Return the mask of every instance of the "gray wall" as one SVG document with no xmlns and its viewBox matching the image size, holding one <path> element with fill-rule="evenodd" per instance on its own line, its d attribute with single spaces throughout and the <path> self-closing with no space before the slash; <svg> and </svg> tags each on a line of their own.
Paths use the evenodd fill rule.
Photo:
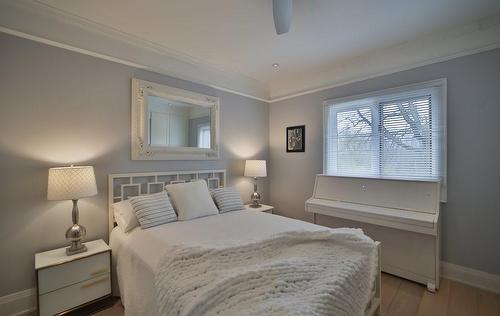
<svg viewBox="0 0 500 316">
<path fill-rule="evenodd" d="M 448 79 L 448 142 L 447 160 L 448 174 L 448 202 L 443 205 L 443 260 L 452 263 L 500 275 L 500 79 L 500 49 L 490 51 L 359 82 L 322 91 L 271 104 L 269 109 L 270 137 L 270 192 L 271 202 L 280 214 L 310 221 L 311 215 L 304 212 L 304 201 L 312 195 L 315 174 L 322 172 L 322 103 L 325 99 L 342 97 L 445 77 Z M 306 124 L 306 153 L 285 153 L 285 126 Z M 319 224 L 327 222 L 323 217 Z"/>
<path fill-rule="evenodd" d="M 500 123 L 500 49 L 359 82 L 275 103 L 269 106 L 265 103 L 173 78 L 133 68 L 6 35 L 0 33 L 0 110 L 0 296 L 34 286 L 33 255 L 37 252 L 65 245 L 64 232 L 71 222 L 71 202 L 46 201 L 47 168 L 74 163 L 95 165 L 99 195 L 80 201 L 81 221 L 87 228 L 87 239 L 107 238 L 107 175 L 111 173 L 226 168 L 232 185 L 236 185 L 246 198 L 252 190 L 252 184 L 243 177 L 243 160 L 247 158 L 269 159 L 269 191 L 265 180 L 260 187 L 264 197 L 268 197 L 282 215 L 308 220 L 312 218 L 304 212 L 304 201 L 311 196 L 315 174 L 322 172 L 322 103 L 324 99 L 346 96 L 444 77 L 448 77 L 448 200 L 443 211 L 443 254 L 446 261 L 500 275 L 500 195 L 498 189 L 500 181 Z M 221 131 L 222 151 L 220 160 L 203 162 L 176 161 L 140 162 L 130 160 L 129 138 L 130 106 L 130 77 L 135 77 L 221 97 Z M 285 153 L 285 126 L 306 124 L 306 153 Z"/>
<path fill-rule="evenodd" d="M 94 165 L 95 169 L 99 195 L 80 200 L 80 222 L 87 227 L 87 240 L 99 238 L 107 239 L 107 175 L 111 173 L 227 168 L 230 184 L 237 186 L 247 200 L 253 188 L 251 182 L 242 177 L 245 158 L 268 159 L 268 104 L 177 79 L 133 68 L 3 34 L 0 38 L 0 89 L 1 93 L 0 138 L 0 296 L 35 286 L 34 271 L 34 253 L 65 245 L 64 232 L 71 223 L 71 201 L 46 201 L 47 168 L 73 163 Z M 143 79 L 220 97 L 221 103 L 221 159 L 217 161 L 194 162 L 190 161 L 175 161 L 139 162 L 130 160 L 130 86 L 132 77 Z M 268 196 L 265 180 L 261 188 L 263 195 Z"/>
</svg>

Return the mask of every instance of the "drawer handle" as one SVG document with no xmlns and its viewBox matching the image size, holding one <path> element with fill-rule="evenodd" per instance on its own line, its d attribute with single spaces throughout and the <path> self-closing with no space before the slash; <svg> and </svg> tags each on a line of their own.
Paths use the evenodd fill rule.
<svg viewBox="0 0 500 316">
<path fill-rule="evenodd" d="M 109 278 L 109 276 L 104 276 L 106 277 L 103 277 L 88 283 L 81 286 L 81 289 L 87 288 L 97 284 L 108 280 Z"/>
<path fill-rule="evenodd" d="M 101 268 L 101 269 L 91 272 L 90 275 L 93 276 L 107 272 L 108 272 L 108 268 Z"/>
</svg>

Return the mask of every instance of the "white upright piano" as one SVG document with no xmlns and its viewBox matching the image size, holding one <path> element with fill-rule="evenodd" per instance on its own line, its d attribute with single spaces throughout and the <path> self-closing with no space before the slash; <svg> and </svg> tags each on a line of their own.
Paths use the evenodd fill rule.
<svg viewBox="0 0 500 316">
<path fill-rule="evenodd" d="M 324 221 L 331 224 L 335 227 L 337 222 L 342 226 L 346 226 L 362 228 L 369 237 L 382 243 L 382 271 L 427 285 L 428 291 L 434 291 L 439 288 L 440 260 L 440 181 L 417 181 L 359 178 L 322 175 L 317 175 L 313 195 L 305 204 L 306 211 L 314 214 L 314 221 L 317 222 L 317 214 L 333 217 Z"/>
</svg>

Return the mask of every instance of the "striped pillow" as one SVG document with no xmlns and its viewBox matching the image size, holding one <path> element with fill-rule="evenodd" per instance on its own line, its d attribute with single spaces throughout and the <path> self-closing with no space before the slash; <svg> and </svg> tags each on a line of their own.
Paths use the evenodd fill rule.
<svg viewBox="0 0 500 316">
<path fill-rule="evenodd" d="M 138 220 L 142 229 L 148 228 L 167 223 L 177 221 L 177 216 L 173 208 L 169 198 L 166 192 L 161 192 L 159 193 L 130 197 L 129 200 L 136 214 Z"/>
<path fill-rule="evenodd" d="M 211 190 L 212 196 L 219 210 L 219 213 L 223 213 L 231 211 L 241 210 L 245 209 L 239 193 L 235 188 L 229 187 L 224 188 L 219 188 Z"/>
</svg>

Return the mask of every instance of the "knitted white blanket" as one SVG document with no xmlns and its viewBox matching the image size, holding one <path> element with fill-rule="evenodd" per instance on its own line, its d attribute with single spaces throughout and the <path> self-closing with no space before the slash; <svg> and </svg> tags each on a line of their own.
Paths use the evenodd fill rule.
<svg viewBox="0 0 500 316">
<path fill-rule="evenodd" d="M 242 245 L 223 248 L 187 247 L 178 246 L 167 249 L 166 253 L 160 261 L 155 283 L 159 315 L 363 315 L 369 301 L 376 271 L 377 253 L 375 243 L 360 230 L 352 229 L 337 229 L 317 232 L 296 231 L 276 235 L 269 239 Z"/>
</svg>

